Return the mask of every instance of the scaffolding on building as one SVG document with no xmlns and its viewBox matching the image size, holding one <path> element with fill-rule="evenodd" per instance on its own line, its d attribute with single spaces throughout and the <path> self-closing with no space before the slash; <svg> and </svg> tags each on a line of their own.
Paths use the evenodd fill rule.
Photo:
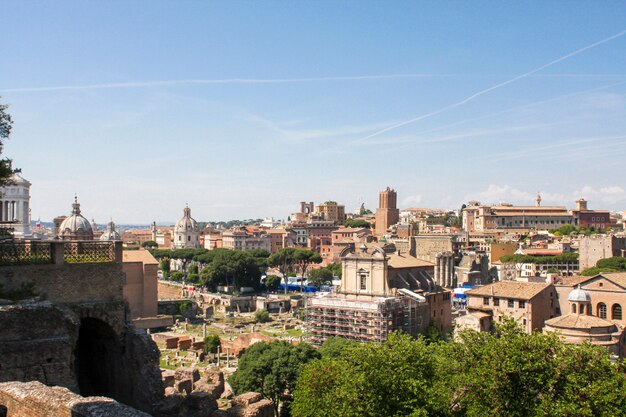
<svg viewBox="0 0 626 417">
<path fill-rule="evenodd" d="M 407 290 L 399 290 L 396 297 L 374 297 L 370 300 L 363 300 L 351 299 L 346 296 L 313 297 L 308 299 L 306 307 L 306 326 L 308 331 L 310 344 L 319 345 L 330 337 L 340 337 L 360 342 L 383 342 L 392 331 L 402 331 L 415 337 L 423 327 L 424 317 L 419 311 L 419 306 L 424 304 L 426 300 L 423 296 Z"/>
</svg>

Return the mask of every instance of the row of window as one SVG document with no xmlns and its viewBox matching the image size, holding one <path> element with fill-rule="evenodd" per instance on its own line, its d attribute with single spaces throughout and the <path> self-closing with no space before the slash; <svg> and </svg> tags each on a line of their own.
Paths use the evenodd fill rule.
<svg viewBox="0 0 626 417">
<path fill-rule="evenodd" d="M 620 304 L 613 304 L 611 311 L 611 320 L 622 320 L 622 309 Z M 607 319 L 607 306 L 603 303 L 599 303 L 596 308 L 597 316 L 603 319 Z M 585 314 L 592 315 L 591 307 L 590 303 L 586 309 L 584 305 L 580 305 L 580 314 Z M 572 303 L 572 313 L 577 313 L 577 305 Z"/>
<path fill-rule="evenodd" d="M 506 299 L 508 309 L 509 308 L 515 308 L 515 300 L 511 299 Z M 493 297 L 493 306 L 500 306 L 500 300 L 501 299 Z M 522 309 L 525 308 L 525 301 L 523 300 L 519 300 L 518 303 L 518 308 Z M 483 300 L 483 305 L 490 305 L 490 297 L 484 297 Z"/>
</svg>

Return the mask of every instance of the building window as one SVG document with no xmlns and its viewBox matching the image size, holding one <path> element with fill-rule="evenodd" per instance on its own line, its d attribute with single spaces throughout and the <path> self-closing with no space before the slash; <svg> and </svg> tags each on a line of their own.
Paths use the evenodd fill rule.
<svg viewBox="0 0 626 417">
<path fill-rule="evenodd" d="M 365 290 L 367 289 L 366 280 L 367 278 L 365 274 L 361 274 L 360 277 L 360 288 L 361 290 Z"/>
<path fill-rule="evenodd" d="M 483 297 L 483 305 L 489 305 L 489 297 Z"/>
<path fill-rule="evenodd" d="M 614 304 L 612 307 L 612 320 L 622 320 L 622 312 L 621 305 L 619 304 Z"/>
<path fill-rule="evenodd" d="M 493 301 L 493 305 L 495 306 L 499 306 L 499 300 L 498 298 L 494 298 Z"/>
<path fill-rule="evenodd" d="M 572 304 L 572 313 L 577 313 L 577 308 L 576 304 Z"/>
<path fill-rule="evenodd" d="M 525 307 L 525 301 L 519 301 L 519 307 L 520 309 L 524 309 Z"/>
<path fill-rule="evenodd" d="M 514 308 L 514 300 L 510 299 L 508 301 L 508 308 Z"/>
<path fill-rule="evenodd" d="M 607 318 L 607 312 L 606 305 L 603 303 L 599 303 L 597 307 L 598 317 L 605 319 Z"/>
</svg>

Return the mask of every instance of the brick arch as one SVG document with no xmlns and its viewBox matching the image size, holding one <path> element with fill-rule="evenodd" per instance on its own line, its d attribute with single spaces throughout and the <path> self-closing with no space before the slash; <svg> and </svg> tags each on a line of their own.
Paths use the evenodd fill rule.
<svg viewBox="0 0 626 417">
<path fill-rule="evenodd" d="M 74 365 L 80 393 L 83 396 L 104 396 L 119 399 L 119 379 L 121 367 L 121 357 L 122 351 L 118 335 L 108 323 L 96 318 L 86 317 L 81 319 L 78 338 L 74 352 Z"/>
</svg>

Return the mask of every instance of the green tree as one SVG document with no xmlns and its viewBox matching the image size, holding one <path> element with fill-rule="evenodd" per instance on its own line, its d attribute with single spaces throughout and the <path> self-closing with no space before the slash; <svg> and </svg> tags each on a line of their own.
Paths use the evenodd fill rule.
<svg viewBox="0 0 626 417">
<path fill-rule="evenodd" d="M 525 334 L 517 324 L 511 320 L 498 327 L 495 335 L 465 331 L 462 335 L 462 342 L 455 345 L 457 351 L 455 356 L 462 370 L 458 375 L 457 388 L 458 407 L 468 416 L 496 415 L 519 416 L 609 416 L 624 415 L 626 411 L 626 400 L 623 394 L 625 387 L 626 377 L 617 366 L 612 365 L 607 349 L 586 344 L 580 346 L 564 344 L 557 334 Z M 604 387 L 611 387 L 610 391 Z"/>
<path fill-rule="evenodd" d="M 309 285 L 313 285 L 319 287 L 323 285 L 331 285 L 333 277 L 333 273 L 329 269 L 325 268 L 315 269 L 310 271 L 307 278 Z"/>
<path fill-rule="evenodd" d="M 280 250 L 272 254 L 268 259 L 268 265 L 277 269 L 282 276 L 283 281 L 285 286 L 285 295 L 288 291 L 288 273 L 294 270 L 294 265 L 296 261 L 295 256 L 296 248 L 281 248 Z"/>
<path fill-rule="evenodd" d="M 161 260 L 159 265 L 161 270 L 163 273 L 163 277 L 167 278 L 168 277 L 170 276 L 170 260 L 166 258 L 161 259 Z"/>
<path fill-rule="evenodd" d="M 330 270 L 333 274 L 335 276 L 341 279 L 342 275 L 342 266 L 340 262 L 336 262 L 334 263 L 328 264 L 326 268 Z"/>
<path fill-rule="evenodd" d="M 277 290 L 280 284 L 281 278 L 276 275 L 268 275 L 265 282 L 267 289 L 271 291 Z"/>
<path fill-rule="evenodd" d="M 175 271 L 171 273 L 171 279 L 174 281 L 182 281 L 184 277 L 184 273 L 180 271 Z"/>
<path fill-rule="evenodd" d="M 144 248 L 158 248 L 158 246 L 157 242 L 150 240 L 142 243 L 141 246 Z"/>
<path fill-rule="evenodd" d="M 289 407 L 297 378 L 303 366 L 313 359 L 319 358 L 319 353 L 309 345 L 305 343 L 293 345 L 284 341 L 258 342 L 249 347 L 239 360 L 238 368 L 228 381 L 236 394 L 252 391 L 259 392 L 266 398 L 272 401 L 276 417 L 278 417 L 279 405 L 282 403 Z"/>
<path fill-rule="evenodd" d="M 13 121 L 10 114 L 7 111 L 8 105 L 0 103 L 0 155 L 2 152 L 3 146 L 6 140 L 8 140 L 13 126 Z M 19 169 L 13 169 L 12 164 L 12 159 L 5 158 L 0 160 L 0 186 L 5 186 L 11 184 L 11 178 L 13 174 L 20 171 Z"/>
<path fill-rule="evenodd" d="M 221 341 L 219 336 L 215 334 L 208 334 L 204 339 L 204 351 L 207 353 L 213 353 L 213 354 L 217 353 L 218 349 L 221 345 Z"/>
<path fill-rule="evenodd" d="M 587 276 L 592 276 L 597 275 L 603 273 L 610 273 L 621 272 L 626 271 L 626 258 L 620 257 L 612 257 L 598 260 L 595 267 L 592 267 L 582 271 L 580 275 Z"/>
<path fill-rule="evenodd" d="M 251 287 L 255 289 L 259 289 L 262 272 L 258 264 L 257 260 L 245 251 L 229 250 L 217 252 L 211 263 L 201 270 L 201 282 L 213 290 L 219 285 L 233 285 L 237 288 L 244 287 Z"/>
<path fill-rule="evenodd" d="M 358 228 L 368 228 L 368 230 L 371 226 L 371 223 L 365 220 L 359 219 L 347 219 L 344 223 L 345 227 Z"/>
<path fill-rule="evenodd" d="M 613 364 L 606 348 L 585 343 L 581 345 L 565 345 L 558 334 L 526 333 L 512 320 L 505 320 L 502 325 L 497 325 L 495 334 L 461 331 L 459 341 L 427 343 L 422 337 L 416 340 L 404 335 L 392 334 L 386 342 L 343 347 L 323 346 L 318 350 L 323 359 L 313 361 L 303 369 L 297 382 L 292 411 L 294 417 L 356 416 L 489 416 L 626 416 L 626 378 L 624 362 Z"/>
<path fill-rule="evenodd" d="M 304 249 L 297 249 L 294 253 L 295 267 L 300 273 L 302 277 L 307 276 L 307 272 L 310 265 L 314 264 L 318 264 L 322 262 L 321 256 L 318 252 L 310 250 Z"/>
<path fill-rule="evenodd" d="M 271 321 L 270 315 L 268 311 L 264 309 L 260 309 L 260 310 L 255 311 L 255 319 L 257 323 L 265 323 Z"/>
<path fill-rule="evenodd" d="M 350 349 L 354 348 L 359 346 L 359 343 L 345 338 L 339 337 L 330 337 L 323 342 L 323 344 L 319 347 L 318 351 L 323 358 L 338 358 L 343 356 L 349 353 Z"/>
<path fill-rule="evenodd" d="M 340 416 L 351 417 L 412 416 L 440 415 L 444 409 L 433 395 L 433 382 L 436 378 L 435 371 L 436 356 L 432 355 L 428 345 L 421 339 L 416 340 L 407 335 L 391 334 L 387 341 L 381 344 L 375 343 L 354 346 L 348 349 L 346 353 L 334 358 L 323 357 L 321 361 L 314 361 L 304 369 L 297 383 L 292 410 L 294 417 L 323 417 Z"/>
<path fill-rule="evenodd" d="M 188 267 L 187 272 L 190 274 L 197 274 L 199 273 L 199 269 L 197 264 L 192 264 Z"/>
</svg>

